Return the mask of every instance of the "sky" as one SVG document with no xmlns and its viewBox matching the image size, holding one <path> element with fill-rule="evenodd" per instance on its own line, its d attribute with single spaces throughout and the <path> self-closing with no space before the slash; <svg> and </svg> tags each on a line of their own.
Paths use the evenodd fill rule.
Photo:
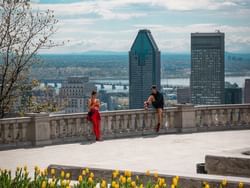
<svg viewBox="0 0 250 188">
<path fill-rule="evenodd" d="M 128 52 L 136 36 L 139 29 L 150 29 L 153 36 L 160 50 L 165 53 L 190 53 L 190 33 L 195 32 L 214 32 L 218 30 L 225 33 L 225 49 L 227 52 L 244 53 L 250 53 L 250 0 L 33 0 L 32 5 L 33 9 L 45 10 L 49 9 L 54 11 L 56 18 L 59 20 L 57 33 L 52 38 L 57 41 L 68 41 L 64 46 L 58 47 L 48 50 L 42 51 L 45 53 L 80 53 L 90 51 L 105 51 Z"/>
</svg>

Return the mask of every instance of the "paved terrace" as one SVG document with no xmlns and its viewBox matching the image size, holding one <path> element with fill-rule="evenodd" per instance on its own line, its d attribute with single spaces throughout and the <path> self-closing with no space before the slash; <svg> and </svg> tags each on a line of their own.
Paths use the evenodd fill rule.
<svg viewBox="0 0 250 188">
<path fill-rule="evenodd" d="M 18 166 L 22 166 L 26 164 L 30 169 L 37 165 L 44 168 L 51 164 L 69 165 L 78 166 L 83 166 L 112 169 L 129 169 L 134 171 L 145 172 L 145 170 L 157 171 L 161 173 L 173 175 L 176 174 L 180 175 L 193 176 L 196 174 L 196 163 L 203 162 L 206 154 L 218 154 L 234 156 L 242 156 L 240 153 L 245 150 L 250 150 L 250 130 L 244 130 L 242 131 L 206 132 L 207 133 L 182 134 L 176 134 L 144 137 L 138 138 L 116 139 L 93 143 L 78 143 L 32 148 L 19 149 L 0 151 L 0 168 L 6 168 L 14 170 Z"/>
</svg>

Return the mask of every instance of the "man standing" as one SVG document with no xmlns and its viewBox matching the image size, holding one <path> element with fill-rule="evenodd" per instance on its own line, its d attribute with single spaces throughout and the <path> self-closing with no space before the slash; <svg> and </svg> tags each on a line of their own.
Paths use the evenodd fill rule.
<svg viewBox="0 0 250 188">
<path fill-rule="evenodd" d="M 158 123 L 156 127 L 156 132 L 159 132 L 160 127 L 162 123 L 162 116 L 164 105 L 164 98 L 162 94 L 158 91 L 156 86 L 154 84 L 151 88 L 152 93 L 151 94 L 147 100 L 147 101 L 144 102 L 144 106 L 147 111 L 149 105 L 151 105 L 156 109 L 157 113 Z"/>
</svg>

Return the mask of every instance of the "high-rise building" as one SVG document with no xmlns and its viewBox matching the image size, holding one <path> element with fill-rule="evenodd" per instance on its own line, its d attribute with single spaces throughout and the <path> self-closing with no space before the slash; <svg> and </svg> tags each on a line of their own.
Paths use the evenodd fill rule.
<svg viewBox="0 0 250 188">
<path fill-rule="evenodd" d="M 244 103 L 250 103 L 250 79 L 245 79 L 244 95 Z"/>
<path fill-rule="evenodd" d="M 226 82 L 225 85 L 225 104 L 242 104 L 242 88 L 239 88 L 237 84 L 236 83 L 232 84 L 228 82 Z"/>
<path fill-rule="evenodd" d="M 224 52 L 225 54 L 224 45 L 224 33 L 218 32 L 214 33 L 191 33 L 191 77 L 190 81 L 191 93 L 191 102 L 196 105 L 196 104 L 207 105 L 220 104 L 224 104 L 224 100 L 225 96 L 224 91 Z"/>
<path fill-rule="evenodd" d="M 61 101 L 61 105 L 66 107 L 65 108 L 65 112 L 67 113 L 71 113 L 84 112 L 88 110 L 87 107 L 87 101 L 90 96 L 92 91 L 97 89 L 96 88 L 96 87 L 93 83 L 89 82 L 89 78 L 87 77 L 80 77 L 74 76 L 76 77 L 68 77 L 67 82 L 63 83 L 59 93 Z"/>
<path fill-rule="evenodd" d="M 130 109 L 134 109 L 141 108 L 144 106 L 143 102 L 147 99 L 151 91 L 151 86 L 155 84 L 160 91 L 161 70 L 160 69 L 161 65 L 160 60 L 160 52 L 152 35 L 149 30 L 140 30 L 137 35 L 135 40 L 130 50 L 129 55 L 129 105 Z"/>
<path fill-rule="evenodd" d="M 179 104 L 183 104 L 190 103 L 190 97 L 191 99 L 190 94 L 190 87 L 187 87 L 183 88 L 177 88 L 177 103 Z"/>
</svg>

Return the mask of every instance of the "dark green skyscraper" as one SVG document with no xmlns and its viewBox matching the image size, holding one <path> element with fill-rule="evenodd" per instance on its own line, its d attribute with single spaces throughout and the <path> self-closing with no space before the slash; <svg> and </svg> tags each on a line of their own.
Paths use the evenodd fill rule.
<svg viewBox="0 0 250 188">
<path fill-rule="evenodd" d="M 150 31 L 148 30 L 140 30 L 138 33 L 129 53 L 129 87 L 130 85 L 129 94 L 129 105 L 130 109 L 135 109 L 143 107 L 143 103 L 147 98 L 150 94 L 152 85 L 156 85 L 160 89 L 161 72 L 160 70 L 161 66 L 160 61 L 160 52 L 156 44 Z"/>
<path fill-rule="evenodd" d="M 194 104 L 208 105 L 219 104 L 224 104 L 224 52 L 225 54 L 224 45 L 224 33 L 217 32 L 215 33 L 191 33 L 191 77 L 190 81 L 191 93 L 191 102 Z"/>
</svg>

